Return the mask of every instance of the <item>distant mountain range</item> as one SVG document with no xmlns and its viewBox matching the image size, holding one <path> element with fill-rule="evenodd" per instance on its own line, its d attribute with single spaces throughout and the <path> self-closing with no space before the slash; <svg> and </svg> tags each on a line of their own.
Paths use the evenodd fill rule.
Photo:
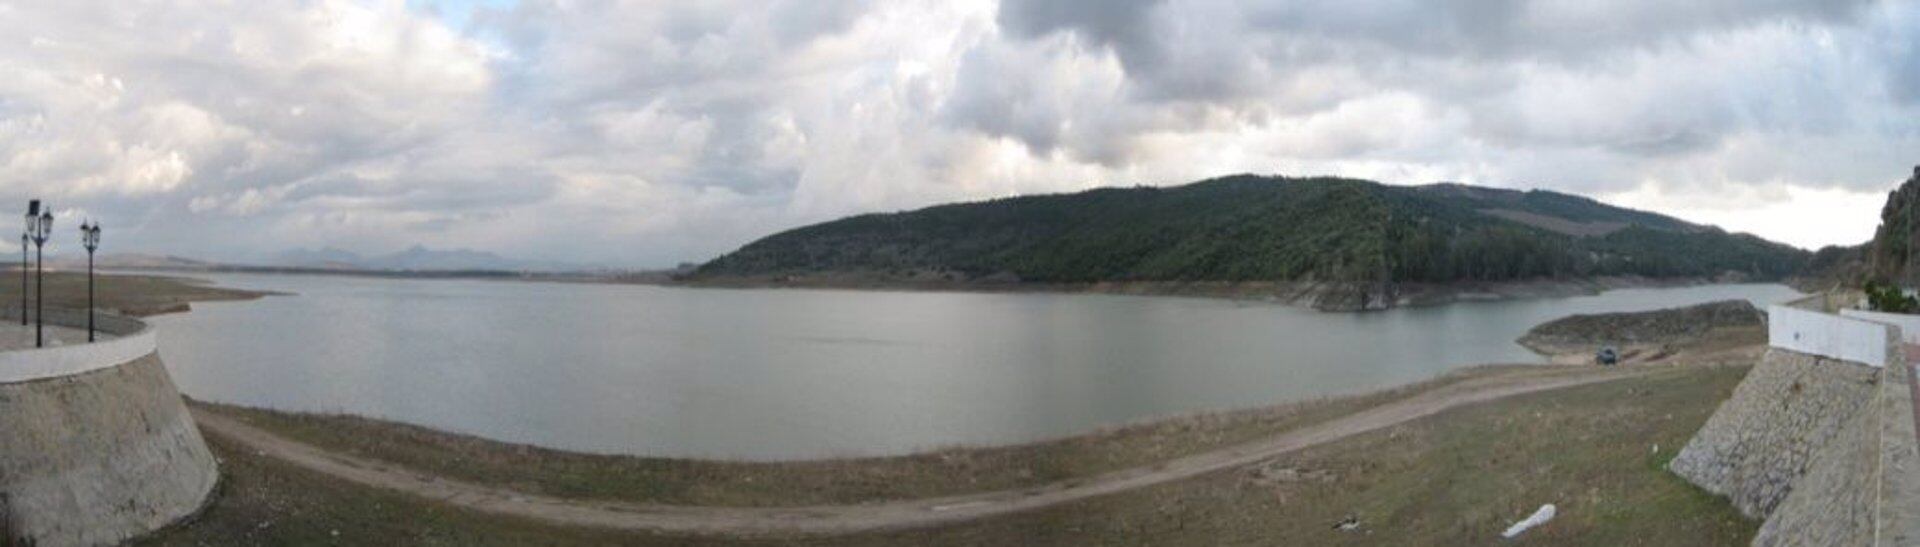
<svg viewBox="0 0 1920 547">
<path fill-rule="evenodd" d="M 416 245 L 407 249 L 389 254 L 365 256 L 353 252 L 331 247 L 316 250 L 298 249 L 280 253 L 271 259 L 269 266 L 331 270 L 395 271 L 400 272 L 455 271 L 561 272 L 580 271 L 593 269 L 583 265 L 557 262 L 515 259 L 488 252 L 465 249 L 436 250 Z"/>
<path fill-rule="evenodd" d="M 570 263 L 512 259 L 492 253 L 462 249 L 441 251 L 417 246 L 398 252 L 368 257 L 336 248 L 313 250 L 299 249 L 280 253 L 261 263 L 223 263 L 174 256 L 133 253 L 103 253 L 97 257 L 96 267 L 104 269 L 202 271 L 303 270 L 350 272 L 496 272 L 519 273 L 574 273 L 608 271 L 610 268 L 596 268 Z M 85 254 L 67 254 L 47 257 L 47 267 L 57 269 L 81 269 L 87 265 Z M 0 260 L 0 266 L 17 263 Z"/>
<path fill-rule="evenodd" d="M 134 253 L 103 253 L 96 257 L 95 266 L 100 269 L 154 269 L 177 270 L 209 270 L 219 265 L 214 263 L 175 256 Z M 47 267 L 55 269 L 71 270 L 84 269 L 88 263 L 85 254 L 70 254 L 47 257 Z"/>
<path fill-rule="evenodd" d="M 703 265 L 689 280 L 716 282 L 856 280 L 853 284 L 935 279 L 955 283 L 1082 284 L 1141 283 L 1312 284 L 1311 304 L 1324 309 L 1374 309 L 1394 306 L 1403 288 L 1418 284 L 1451 284 L 1629 277 L 1659 279 L 1783 279 L 1803 271 L 1812 253 L 1790 246 L 1648 212 L 1610 206 L 1585 197 L 1546 191 L 1519 191 L 1452 184 L 1397 186 L 1356 179 L 1267 177 L 1238 175 L 1173 187 L 1111 188 L 937 206 L 910 212 L 860 215 L 770 235 Z"/>
<path fill-rule="evenodd" d="M 465 249 L 436 250 L 417 245 L 404 250 L 387 254 L 367 256 L 336 248 L 313 250 L 299 249 L 282 252 L 266 259 L 243 263 L 207 261 L 176 256 L 135 253 L 102 253 L 96 257 L 96 268 L 108 270 L 230 271 L 241 272 L 394 274 L 401 275 L 424 274 L 434 277 L 496 276 L 510 274 L 623 275 L 655 274 L 663 278 L 681 270 L 648 271 L 594 266 L 563 262 L 514 259 L 493 253 Z M 63 270 L 84 269 L 87 264 L 86 255 L 70 253 L 46 257 L 48 268 Z M 0 259 L 0 267 L 19 264 Z"/>
</svg>

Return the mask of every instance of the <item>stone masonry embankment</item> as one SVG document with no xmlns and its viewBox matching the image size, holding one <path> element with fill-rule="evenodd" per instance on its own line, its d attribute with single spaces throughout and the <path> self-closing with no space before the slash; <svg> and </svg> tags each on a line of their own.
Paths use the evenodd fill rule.
<svg viewBox="0 0 1920 547">
<path fill-rule="evenodd" d="M 1770 350 L 1674 460 L 1669 469 L 1702 488 L 1728 497 L 1743 513 L 1764 520 L 1753 545 L 1920 545 L 1920 441 L 1916 441 L 1920 416 L 1915 414 L 1916 385 L 1901 327 L 1833 315 L 1833 303 L 1809 299 L 1793 303 L 1793 310 L 1771 309 Z M 1873 364 L 1836 356 L 1867 356 Z"/>
<path fill-rule="evenodd" d="M 1753 518 L 1767 518 L 1811 464 L 1816 451 L 1827 444 L 1870 400 L 1880 373 L 1874 368 L 1772 348 L 1750 372 L 1730 397 L 1669 465 L 1672 471 L 1708 491 L 1728 497 L 1741 512 Z"/>
<path fill-rule="evenodd" d="M 165 526 L 197 511 L 211 493 L 218 475 L 214 459 L 187 411 L 158 354 L 151 350 L 121 363 L 89 363 L 73 360 L 75 355 L 114 359 L 114 352 L 98 352 L 83 346 L 47 349 L 45 355 L 57 356 L 78 372 L 13 381 L 0 381 L 0 543 L 47 546 L 116 544 Z M 111 322 L 121 340 L 148 334 L 143 323 L 117 319 Z M 57 318 L 50 312 L 48 322 L 72 325 L 71 316 Z M 12 358 L 30 358 L 36 350 L 18 350 Z"/>
<path fill-rule="evenodd" d="M 1904 364 L 1904 352 L 1897 347 L 1889 354 L 1894 357 L 1859 414 L 1815 453 L 1810 467 L 1762 526 L 1752 544 L 1761 546 L 1810 545 L 1910 545 L 1920 538 L 1912 532 L 1916 494 L 1915 468 L 1916 446 L 1910 369 Z"/>
</svg>

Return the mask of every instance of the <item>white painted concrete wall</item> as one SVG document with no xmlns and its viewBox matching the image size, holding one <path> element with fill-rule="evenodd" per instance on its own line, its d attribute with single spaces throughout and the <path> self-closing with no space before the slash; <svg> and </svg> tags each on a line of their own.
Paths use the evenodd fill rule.
<svg viewBox="0 0 1920 547">
<path fill-rule="evenodd" d="M 74 375 L 119 365 L 141 358 L 156 351 L 157 341 L 153 331 L 147 330 L 133 336 L 117 338 L 96 343 L 0 352 L 0 383 L 14 383 Z"/>
<path fill-rule="evenodd" d="M 1909 344 L 1920 344 L 1920 315 L 1897 314 L 1851 309 L 1845 309 L 1840 312 L 1842 316 L 1895 326 L 1900 328 L 1903 342 Z"/>
<path fill-rule="evenodd" d="M 153 353 L 157 350 L 157 337 L 154 330 L 142 324 L 136 332 L 92 343 L 0 352 L 0 384 L 23 382 L 74 375 L 124 364 Z"/>
<path fill-rule="evenodd" d="M 1887 362 L 1890 336 L 1894 336 L 1894 327 L 1870 321 L 1776 305 L 1769 308 L 1769 337 L 1771 346 L 1806 354 L 1860 363 L 1876 367 L 1884 367 Z"/>
</svg>

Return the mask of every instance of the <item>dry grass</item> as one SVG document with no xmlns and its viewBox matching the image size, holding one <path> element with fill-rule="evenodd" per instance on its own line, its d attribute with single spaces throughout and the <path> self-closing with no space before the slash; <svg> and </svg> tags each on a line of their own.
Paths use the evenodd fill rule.
<svg viewBox="0 0 1920 547">
<path fill-rule="evenodd" d="M 213 287 L 203 283 L 185 278 L 141 275 L 100 275 L 96 280 L 96 307 L 107 310 L 116 310 L 127 315 L 144 316 L 187 311 L 190 302 L 248 300 L 260 297 L 263 293 Z M 45 305 L 50 308 L 83 309 L 87 306 L 86 277 L 84 273 L 46 272 L 45 277 Z M 20 300 L 21 274 L 16 270 L 0 271 L 0 307 L 18 307 Z"/>
<path fill-rule="evenodd" d="M 1504 543 L 1497 534 L 1545 503 L 1557 503 L 1560 516 L 1511 543 L 1522 545 L 1747 545 L 1757 527 L 1726 503 L 1665 472 L 1665 465 L 1744 376 L 1745 367 L 1685 367 L 1631 379 L 1526 395 L 1453 410 L 1425 419 L 1306 450 L 1262 465 L 1027 514 L 934 530 L 857 538 L 841 545 L 1483 545 Z M 1333 526 L 1352 515 L 1360 522 L 1356 531 L 1338 531 Z"/>
<path fill-rule="evenodd" d="M 141 539 L 135 544 L 196 546 L 215 545 L 601 545 L 697 545 L 717 543 L 554 526 L 521 519 L 482 514 L 398 493 L 361 486 L 260 456 L 211 434 L 207 440 L 221 464 L 222 481 L 208 507 L 190 520 Z"/>
</svg>

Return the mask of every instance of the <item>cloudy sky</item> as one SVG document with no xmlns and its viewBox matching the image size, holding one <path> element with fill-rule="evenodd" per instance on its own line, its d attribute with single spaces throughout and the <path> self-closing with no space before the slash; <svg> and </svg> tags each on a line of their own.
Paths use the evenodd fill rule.
<svg viewBox="0 0 1920 547">
<path fill-rule="evenodd" d="M 0 0 L 0 205 L 44 196 L 68 216 L 101 218 L 110 248 L 245 261 L 299 246 L 387 252 L 411 245 L 468 247 L 528 258 L 649 266 L 709 258 L 772 231 L 860 212 L 912 208 L 940 202 L 1113 185 L 1174 184 L 1229 173 L 1350 175 L 1395 183 L 1452 182 L 1571 191 L 1808 247 L 1869 239 L 1883 198 L 1920 160 L 1920 1 L 1774 0 L 1430 0 L 1170 1 L 916 0 L 568 1 L 149 0 L 143 2 Z"/>
</svg>

